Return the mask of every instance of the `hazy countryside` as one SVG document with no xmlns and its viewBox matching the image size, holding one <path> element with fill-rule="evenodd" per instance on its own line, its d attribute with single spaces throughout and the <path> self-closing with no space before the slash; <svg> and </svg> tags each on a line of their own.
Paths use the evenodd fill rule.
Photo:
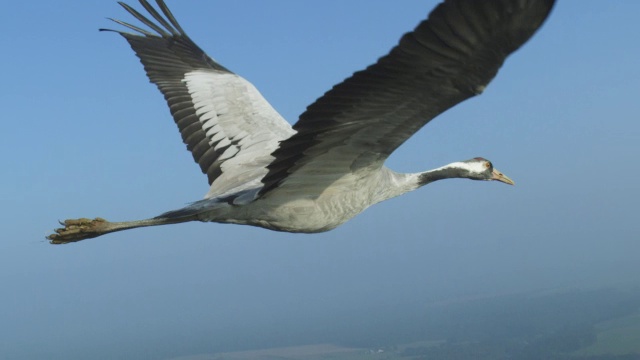
<svg viewBox="0 0 640 360">
<path fill-rule="evenodd" d="M 174 358 L 184 360 L 312 359 L 379 360 L 428 360 L 432 359 L 455 360 L 543 359 L 560 360 L 625 360 L 640 359 L 640 287 L 584 290 L 554 290 L 521 294 L 510 294 L 436 304 L 418 309 L 381 309 L 374 318 L 368 313 L 341 319 L 342 326 L 335 326 L 332 332 L 315 338 L 323 343 L 302 345 L 314 339 L 306 337 L 302 328 L 299 337 L 289 337 L 290 344 L 282 343 L 280 347 L 259 349 L 261 341 L 256 340 L 253 350 L 198 355 Z M 261 335 L 266 344 L 273 344 L 275 340 Z"/>
</svg>

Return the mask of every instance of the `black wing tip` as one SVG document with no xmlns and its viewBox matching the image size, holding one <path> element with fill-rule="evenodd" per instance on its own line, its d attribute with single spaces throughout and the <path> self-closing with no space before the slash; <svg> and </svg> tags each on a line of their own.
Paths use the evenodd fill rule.
<svg viewBox="0 0 640 360">
<path fill-rule="evenodd" d="M 162 17 L 154 7 L 145 0 L 139 0 L 140 4 L 155 21 L 153 21 L 130 5 L 122 1 L 116 2 L 131 15 L 143 24 L 150 30 L 145 29 L 117 19 L 109 18 L 108 19 L 135 32 L 136 34 L 129 33 L 122 31 L 107 29 L 98 29 L 101 31 L 112 31 L 120 33 L 122 35 L 128 34 L 133 35 L 143 35 L 149 37 L 160 37 L 165 38 L 178 37 L 189 38 L 177 24 L 177 22 L 168 9 L 166 5 L 160 0 L 156 1 L 164 14 L 169 14 L 169 21 Z"/>
</svg>

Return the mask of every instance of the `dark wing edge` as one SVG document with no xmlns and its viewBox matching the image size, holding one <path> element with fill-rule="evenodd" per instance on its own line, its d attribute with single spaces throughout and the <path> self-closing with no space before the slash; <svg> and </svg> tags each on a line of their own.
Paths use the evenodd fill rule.
<svg viewBox="0 0 640 360">
<path fill-rule="evenodd" d="M 366 154 L 366 161 L 380 166 L 393 151 L 434 117 L 466 99 L 480 94 L 497 73 L 507 56 L 524 44 L 536 31 L 549 15 L 555 0 L 447 0 L 440 4 L 411 32 L 404 35 L 397 46 L 377 62 L 335 86 L 307 108 L 293 128 L 297 133 L 281 143 L 279 148 L 272 154 L 276 159 L 268 166 L 269 171 L 263 179 L 262 196 L 280 186 L 288 179 L 320 157 L 327 163 L 328 151 L 340 146 L 351 146 L 353 161 L 360 161 L 357 156 Z M 335 156 L 345 156 L 349 151 L 334 151 Z"/>
<path fill-rule="evenodd" d="M 225 152 L 237 153 L 239 149 L 228 149 L 236 146 L 233 141 L 228 141 L 227 136 L 217 136 L 206 128 L 196 112 L 188 87 L 183 80 L 186 74 L 200 70 L 213 73 L 232 74 L 229 70 L 213 60 L 191 40 L 178 23 L 166 5 L 162 0 L 155 0 L 166 20 L 145 0 L 139 0 L 142 5 L 158 24 L 155 23 L 125 3 L 118 2 L 124 9 L 154 32 L 149 31 L 119 20 L 111 20 L 134 31 L 135 33 L 106 29 L 99 30 L 117 32 L 126 39 L 142 63 L 150 81 L 156 85 L 165 97 L 183 140 L 194 159 L 199 165 L 203 173 L 207 175 L 210 184 L 222 173 L 221 164 L 224 159 L 220 159 Z"/>
</svg>

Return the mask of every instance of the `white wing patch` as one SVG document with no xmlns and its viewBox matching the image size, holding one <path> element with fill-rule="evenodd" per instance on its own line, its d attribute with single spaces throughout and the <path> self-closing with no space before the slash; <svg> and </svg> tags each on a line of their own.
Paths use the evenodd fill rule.
<svg viewBox="0 0 640 360">
<path fill-rule="evenodd" d="M 263 97 L 253 85 L 236 74 L 209 70 L 197 70 L 185 74 L 183 81 L 186 85 L 198 117 L 210 145 L 217 151 L 224 151 L 217 161 L 220 165 L 222 173 L 212 184 L 205 198 L 223 195 L 256 179 L 261 179 L 267 172 L 266 167 L 273 159 L 270 154 L 277 148 L 279 142 L 290 137 L 294 132 L 291 127 Z"/>
</svg>

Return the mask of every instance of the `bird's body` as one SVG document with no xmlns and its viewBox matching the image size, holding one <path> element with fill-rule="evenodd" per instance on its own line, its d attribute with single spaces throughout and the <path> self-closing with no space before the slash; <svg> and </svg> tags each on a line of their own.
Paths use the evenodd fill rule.
<svg viewBox="0 0 640 360">
<path fill-rule="evenodd" d="M 114 20 L 139 34 L 119 32 L 130 44 L 142 62 L 150 79 L 164 95 L 184 142 L 209 180 L 210 188 L 204 199 L 177 210 L 170 211 L 151 219 L 114 223 L 99 219 L 66 220 L 64 226 L 48 237 L 52 243 L 67 243 L 126 229 L 193 221 L 204 221 L 251 225 L 279 231 L 310 233 L 331 230 L 360 213 L 371 205 L 416 189 L 433 181 L 450 178 L 493 180 L 514 184 L 511 180 L 493 168 L 490 162 L 482 158 L 453 163 L 434 170 L 407 174 L 396 173 L 384 166 L 385 159 L 409 137 L 437 115 L 458 103 L 481 92 L 495 75 L 507 56 L 528 40 L 544 21 L 553 5 L 554 0 L 447 0 L 436 8 L 414 31 L 403 36 L 399 45 L 375 64 L 337 85 L 307 108 L 293 128 L 277 113 L 252 84 L 211 59 L 186 35 L 162 0 L 156 0 L 163 16 L 144 0 L 139 0 L 156 24 L 126 4 L 120 4 L 154 32 Z"/>
<path fill-rule="evenodd" d="M 256 197 L 262 186 L 236 192 L 226 197 L 206 199 L 194 203 L 183 209 L 168 213 L 164 216 L 195 216 L 201 221 L 242 224 L 258 226 L 272 230 L 303 233 L 311 233 L 328 231 L 342 224 L 372 205 L 415 188 L 412 181 L 416 176 L 395 173 L 385 167 L 383 171 L 350 174 L 336 181 L 335 185 L 318 195 L 300 196 L 272 196 Z M 389 186 L 394 182 L 399 186 Z M 372 193 L 370 189 L 380 190 Z"/>
</svg>

